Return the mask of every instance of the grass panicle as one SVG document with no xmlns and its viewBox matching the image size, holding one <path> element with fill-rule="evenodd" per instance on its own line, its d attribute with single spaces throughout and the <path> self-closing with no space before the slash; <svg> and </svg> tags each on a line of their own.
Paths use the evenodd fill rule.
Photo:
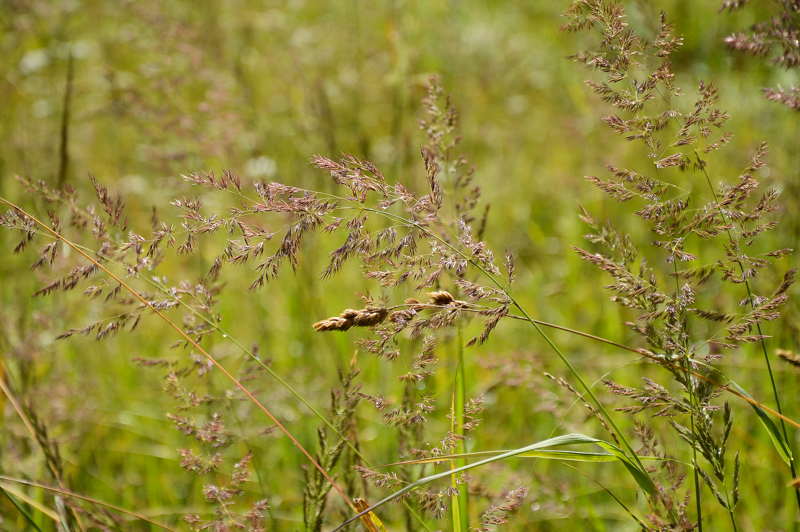
<svg viewBox="0 0 800 532">
<path fill-rule="evenodd" d="M 314 532 L 360 520 L 366 530 L 417 529 L 489 530 L 572 516 L 600 531 L 619 526 L 619 516 L 643 531 L 686 531 L 751 526 L 753 506 L 745 494 L 759 491 L 756 460 L 783 469 L 784 483 L 800 502 L 790 431 L 799 426 L 780 404 L 790 386 L 772 374 L 771 357 L 798 367 L 800 356 L 767 342 L 791 305 L 796 270 L 786 266 L 793 252 L 776 237 L 781 204 L 777 186 L 766 186 L 768 143 L 755 144 L 740 171 L 728 175 L 724 159 L 736 145 L 723 93 L 712 81 L 696 79 L 690 95 L 677 85 L 692 73 L 677 71 L 684 42 L 665 12 L 630 24 L 624 4 L 599 0 L 576 0 L 566 10 L 565 36 L 590 44 L 568 58 L 592 72 L 587 87 L 610 110 L 603 119 L 609 141 L 621 139 L 626 148 L 585 182 L 612 208 L 607 222 L 581 197 L 577 215 L 588 230 L 585 244 L 571 246 L 577 257 L 611 280 L 588 293 L 551 269 L 536 270 L 520 239 L 500 245 L 484 194 L 511 211 L 521 206 L 516 186 L 483 177 L 463 153 L 455 102 L 435 75 L 425 84 L 419 128 L 425 140 L 408 175 L 382 159 L 365 135 L 359 149 L 334 155 L 337 142 L 328 96 L 339 94 L 321 82 L 318 98 L 330 153 L 313 155 L 308 162 L 323 183 L 298 178 L 282 184 L 274 167 L 254 171 L 186 171 L 164 217 L 118 192 L 90 174 L 86 184 L 73 181 L 74 115 L 81 66 L 69 51 L 56 187 L 43 180 L 17 176 L 20 189 L 40 203 L 24 210 L 4 197 L 0 225 L 14 234 L 13 253 L 30 255 L 39 327 L 54 334 L 0 359 L 3 398 L 19 418 L 0 463 L 40 461 L 43 483 L 0 476 L 0 488 L 27 525 L 40 530 L 125 529 L 124 513 L 162 527 L 150 518 L 74 491 L 65 446 L 39 411 L 48 412 L 50 422 L 67 417 L 63 391 L 46 390 L 47 407 L 36 396 L 38 375 L 31 361 L 39 344 L 80 345 L 88 338 L 118 349 L 122 335 L 154 342 L 156 355 L 128 357 L 142 372 L 162 372 L 166 422 L 176 436 L 145 448 L 144 454 L 180 447 L 171 458 L 191 479 L 179 507 L 191 531 L 272 530 L 300 526 Z M 726 47 L 790 70 L 798 67 L 796 0 L 781 0 L 778 15 L 725 39 Z M 240 133 L 243 117 L 233 117 L 204 134 L 190 119 L 172 122 L 153 138 L 173 134 L 219 156 L 255 141 Z M 535 319 L 537 313 L 579 307 L 574 319 L 583 321 L 603 295 L 617 305 L 621 323 L 597 331 Z M 727 376 L 753 347 L 764 353 L 763 365 L 748 365 L 771 385 L 774 410 Z M 243 331 L 233 321 L 251 311 L 229 292 L 244 277 L 249 301 L 263 301 L 264 329 Z M 173 76 L 150 75 L 150 86 L 179 95 L 184 64 L 177 61 Z M 196 25 L 170 31 L 191 58 L 199 45 Z M 526 293 L 535 283 L 564 303 L 535 309 Z M 166 169 L 183 155 L 147 144 L 140 148 Z M 235 100 L 223 80 L 205 93 L 224 110 Z M 765 89 L 767 98 L 797 109 L 797 89 Z M 157 117 L 159 107 L 147 97 L 129 93 L 130 105 Z M 335 282 L 337 291 L 358 296 L 360 304 L 344 303 L 319 288 Z M 53 491 L 53 499 L 31 497 L 11 484 Z M 568 461 L 594 485 L 553 469 Z M 271 341 L 282 349 L 262 359 L 260 341 Z M 213 79 L 197 61 L 197 89 Z M 504 351 L 505 338 L 521 338 L 525 348 Z M 144 418 L 152 412 L 134 398 L 130 410 Z M 554 179 L 553 190 L 535 189 L 544 196 L 569 190 Z M 258 22 L 276 30 L 282 23 L 271 14 Z M 155 28 L 164 28 L 165 18 L 144 14 Z M 737 11 L 749 3 L 730 1 L 720 10 Z M 13 334 L 25 339 L 27 324 L 21 318 Z M 334 358 L 358 348 L 348 363 Z M 785 507 L 786 493 L 782 494 L 770 509 Z M 593 348 L 609 349 L 598 364 Z M 131 481 L 130 491 L 153 489 Z M 594 453 L 569 447 L 590 444 Z M 602 470 L 602 483 L 588 474 Z M 338 383 L 329 378 L 338 365 Z"/>
</svg>

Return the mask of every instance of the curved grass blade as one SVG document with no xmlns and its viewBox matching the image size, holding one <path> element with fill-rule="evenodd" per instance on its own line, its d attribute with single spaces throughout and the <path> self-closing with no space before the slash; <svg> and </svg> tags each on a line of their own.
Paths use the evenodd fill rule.
<svg viewBox="0 0 800 532">
<path fill-rule="evenodd" d="M 6 496 L 20 513 L 24 516 L 29 525 L 39 532 L 42 532 L 41 528 L 35 522 L 32 517 L 18 502 L 8 491 L 1 487 L 0 488 L 0 493 L 6 494 Z"/>
<path fill-rule="evenodd" d="M 781 431 L 768 414 L 759 406 L 751 402 L 750 404 L 753 408 L 762 424 L 766 429 L 778 453 L 787 465 L 791 465 L 793 458 L 792 453 Z M 749 394 L 734 381 L 728 379 L 731 385 L 735 387 L 740 394 L 746 398 L 750 398 Z"/>
<path fill-rule="evenodd" d="M 564 461 L 585 462 L 601 463 L 602 462 L 613 462 L 619 460 L 614 454 L 608 453 L 562 450 L 537 450 L 521 453 L 516 456 L 520 458 L 537 458 Z M 485 451 L 445 455 L 441 455 L 434 458 L 406 461 L 387 464 L 383 467 L 432 463 L 454 460 L 492 456 L 510 452 L 509 450 L 498 450 L 496 451 Z M 661 461 L 667 461 L 678 462 L 675 460 L 658 457 L 640 456 L 640 460 Z"/>
<path fill-rule="evenodd" d="M 586 473 L 575 467 L 569 464 L 563 464 L 566 466 L 571 468 L 585 476 L 594 482 L 610 495 L 624 510 L 641 528 L 643 530 L 647 530 L 648 528 L 627 506 L 606 487 L 596 479 Z"/>
<path fill-rule="evenodd" d="M 163 529 L 169 532 L 177 532 L 175 529 L 150 519 L 145 516 L 105 502 L 66 490 L 30 481 L 0 475 L 0 480 L 25 485 L 52 492 L 67 497 L 83 500 L 95 505 L 103 506 L 117 512 L 125 514 Z"/>
<path fill-rule="evenodd" d="M 771 439 L 775 448 L 780 456 L 786 464 L 791 466 L 793 461 L 793 455 L 789 446 L 782 432 L 775 423 L 762 406 L 756 401 L 738 384 L 716 368 L 695 360 L 698 365 L 701 365 L 711 370 L 726 379 L 736 390 L 735 394 L 747 400 L 754 410 Z"/>
<path fill-rule="evenodd" d="M 416 489 L 435 480 L 447 477 L 457 473 L 494 462 L 521 455 L 528 452 L 566 445 L 585 444 L 594 444 L 598 445 L 622 462 L 634 478 L 639 486 L 649 495 L 655 495 L 656 487 L 646 470 L 639 468 L 620 448 L 613 444 L 581 434 L 569 434 L 552 438 L 515 450 L 509 451 L 481 461 L 422 478 L 408 485 L 349 519 L 332 532 L 338 531 L 367 513 Z"/>
<path fill-rule="evenodd" d="M 60 522 L 60 517 L 58 513 L 48 507 L 42 502 L 39 501 L 27 494 L 9 485 L 10 483 L 0 482 L 0 490 L 8 494 L 12 495 L 17 499 L 25 503 L 35 510 L 47 516 L 52 522 Z"/>
</svg>

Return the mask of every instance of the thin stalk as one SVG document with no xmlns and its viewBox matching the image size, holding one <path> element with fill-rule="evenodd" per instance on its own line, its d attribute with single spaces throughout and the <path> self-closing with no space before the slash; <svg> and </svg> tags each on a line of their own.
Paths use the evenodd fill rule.
<svg viewBox="0 0 800 532">
<path fill-rule="evenodd" d="M 597 480 L 580 469 L 568 463 L 562 462 L 562 465 L 570 468 L 587 477 L 599 486 L 611 496 L 641 528 L 643 530 L 647 530 L 648 528 L 624 503 L 605 486 Z M 594 506 L 590 504 L 588 505 L 590 508 Z"/>
<path fill-rule="evenodd" d="M 236 421 L 242 434 L 242 440 L 248 452 L 254 456 L 252 449 L 245 435 L 244 429 L 240 419 L 236 412 L 231 398 L 228 398 L 231 413 Z M 268 497 L 266 488 L 263 481 L 260 468 L 254 458 L 252 461 L 262 496 L 266 499 Z M 272 523 L 273 529 L 277 529 L 277 521 L 271 509 L 271 505 L 267 505 L 267 511 Z"/>
<path fill-rule="evenodd" d="M 463 353 L 463 341 L 461 324 L 457 325 L 456 378 L 453 385 L 451 412 L 451 432 L 460 436 L 460 445 L 462 452 L 466 453 L 465 442 L 465 431 L 463 427 L 463 419 L 466 399 L 466 374 Z M 458 495 L 453 494 L 451 498 L 453 509 L 453 531 L 462 532 L 468 525 L 468 494 L 466 489 L 458 489 L 457 476 L 453 475 L 451 479 L 451 488 L 458 491 Z M 450 462 L 451 470 L 467 464 L 463 458 Z M 462 420 L 460 424 L 458 420 Z"/>
<path fill-rule="evenodd" d="M 23 403 L 19 402 L 13 392 L 3 378 L 0 378 L 0 389 L 7 398 L 30 434 L 36 445 L 45 457 L 49 454 L 37 436 L 37 432 L 31 421 L 27 408 Z M 58 485 L 65 490 L 65 483 L 58 468 L 53 467 L 49 469 Z M 77 512 L 73 508 L 71 512 L 78 525 L 81 530 L 85 530 Z M 68 519 L 64 511 L 63 505 L 58 505 L 59 514 L 63 521 Z M 0 359 L 6 366 L 5 356 L 0 352 Z M 7 375 L 10 384 L 11 375 Z M 57 502 L 61 503 L 56 495 Z M 62 523 L 67 528 L 67 523 Z"/>
<path fill-rule="evenodd" d="M 700 484 L 698 469 L 696 436 L 694 419 L 695 415 L 695 409 L 699 407 L 699 401 L 696 393 L 696 389 L 692 380 L 691 371 L 692 365 L 687 341 L 685 338 L 683 344 L 684 352 L 684 356 L 682 361 L 686 368 L 688 374 L 686 380 L 691 409 L 690 416 L 691 443 L 693 455 L 693 468 L 696 497 L 695 497 L 698 520 L 698 531 L 703 532 L 703 523 Z M 680 293 L 679 278 L 677 274 L 677 262 L 673 262 L 673 270 L 675 274 L 675 280 L 676 298 Z"/>
<path fill-rule="evenodd" d="M 451 494 L 451 504 L 452 508 L 450 513 L 452 520 L 452 529 L 457 532 L 460 532 L 463 528 L 461 517 L 462 511 L 460 501 L 460 495 L 457 495 L 455 492 Z M 453 401 L 450 412 L 451 416 L 451 434 L 456 430 L 455 424 L 456 414 L 455 408 L 455 392 L 452 397 Z M 457 490 L 457 475 L 453 474 L 450 478 L 450 485 L 453 490 Z M 452 461 L 450 463 L 450 469 L 455 470 L 458 466 Z M 457 381 L 455 384 L 457 387 Z"/>
<path fill-rule="evenodd" d="M 63 242 L 93 264 L 111 278 L 163 320 L 217 368 L 247 396 L 252 402 L 260 408 L 306 457 L 325 477 L 353 511 L 357 511 L 354 505 L 325 470 L 316 461 L 267 408 L 262 405 L 243 385 L 186 333 L 125 282 L 106 268 L 95 259 L 45 224 L 7 200 L 0 198 L 0 202 L 14 209 L 21 214 L 28 218 L 55 238 Z"/>
<path fill-rule="evenodd" d="M 38 531 L 42 532 L 41 528 L 37 524 L 33 519 L 31 515 L 25 510 L 7 490 L 0 486 L 0 493 L 4 493 L 14 506 L 24 517 L 27 522 L 34 528 Z"/>
<path fill-rule="evenodd" d="M 59 163 L 57 177 L 58 188 L 62 189 L 66 182 L 69 168 L 69 156 L 68 147 L 70 116 L 70 108 L 74 74 L 74 56 L 70 49 L 67 59 L 67 71 L 63 104 L 59 143 Z"/>
<path fill-rule="evenodd" d="M 178 299 L 180 305 L 218 332 L 225 338 L 230 341 L 274 378 L 288 391 L 305 406 L 334 433 L 364 462 L 367 467 L 373 467 L 369 460 L 342 434 L 338 431 L 334 425 L 285 380 L 251 351 L 243 345 L 218 324 L 182 301 Z M 407 500 L 403 500 L 402 503 L 425 529 L 431 532 L 433 531 L 428 525 L 412 508 Z M 154 288 L 167 296 L 173 297 L 163 287 L 146 277 L 137 274 L 137 278 L 149 284 Z M 74 243 L 69 244 L 84 255 L 92 250 Z M 106 260 L 117 265 L 122 266 L 111 258 L 101 255 Z M 37 233 L 52 237 L 52 230 L 48 233 L 41 233 L 37 231 Z M 268 511 L 273 519 L 272 512 Z M 0 202 L 5 201 L 0 197 Z"/>
<path fill-rule="evenodd" d="M 800 423 L 793 420 L 763 404 L 734 390 L 719 384 L 705 376 L 665 360 L 654 355 L 646 350 L 633 348 L 612 341 L 607 339 L 558 325 L 538 320 L 533 320 L 538 324 L 542 326 L 559 330 L 607 344 L 637 354 L 655 361 L 661 364 L 669 366 L 677 370 L 689 373 L 696 378 L 704 381 L 718 388 L 722 388 L 727 392 L 753 405 L 758 407 L 800 430 Z M 523 321 L 528 321 L 523 317 L 510 314 L 506 317 Z M 718 370 L 709 366 L 709 369 L 721 374 Z"/>
<path fill-rule="evenodd" d="M 729 514 L 733 528 L 733 532 L 738 532 L 738 529 L 736 523 L 735 517 L 733 512 L 733 508 L 731 506 L 730 496 L 726 486 L 723 485 L 724 490 Z"/>
<path fill-rule="evenodd" d="M 771 384 L 776 405 L 779 414 L 783 415 L 780 399 L 768 354 L 765 339 L 761 337 L 760 341 Z M 715 202 L 719 202 L 717 195 L 705 167 L 701 162 L 700 156 L 695 145 L 690 144 L 694 155 L 705 178 Z M 755 311 L 749 279 L 745 278 L 744 282 L 750 302 L 750 305 Z M 797 478 L 797 474 L 792 453 L 789 457 L 789 465 L 792 478 Z M 781 426 L 785 441 L 790 445 L 787 430 L 783 418 L 781 418 Z M 728 225 L 728 219 L 724 212 L 720 208 L 719 212 L 724 224 Z M 800 490 L 794 490 L 798 509 L 800 509 Z M 760 323 L 755 323 L 759 336 L 763 336 Z M 738 259 L 736 260 L 741 272 L 745 272 L 742 262 Z M 727 232 L 730 241 L 733 242 L 734 238 L 730 228 Z M 658 91 L 663 100 L 667 103 L 671 110 L 672 106 L 666 98 Z M 680 121 L 676 115 L 674 119 L 680 127 Z"/>
<path fill-rule="evenodd" d="M 779 395 L 777 389 L 775 378 L 773 373 L 761 327 L 760 322 L 756 322 L 757 334 L 761 336 L 760 343 L 764 357 L 778 413 L 783 414 Z M 714 198 L 714 200 L 718 202 L 717 196 L 705 167 L 701 164 L 700 166 Z M 752 292 L 749 279 L 745 278 L 744 282 L 750 303 L 751 308 L 755 309 Z M 794 459 L 793 452 L 789 456 L 789 465 L 792 478 L 797 478 L 797 474 Z M 786 427 L 783 419 L 781 419 L 781 426 L 785 441 L 791 446 Z M 800 490 L 794 490 L 798 509 L 800 509 Z M 745 272 L 741 260 L 736 260 L 741 272 Z M 725 224 L 728 223 L 724 212 L 720 209 L 720 214 Z M 692 144 L 693 152 L 698 161 L 701 161 L 696 149 Z M 730 240 L 733 241 L 733 236 L 729 228 L 727 232 Z"/>
<path fill-rule="evenodd" d="M 126 514 L 161 528 L 170 532 L 176 532 L 178 531 L 168 526 L 152 520 L 140 514 L 85 496 L 63 489 L 61 489 L 33 482 L 0 475 L 0 480 L 21 484 L 49 491 L 62 496 L 83 500 L 95 505 L 106 507 L 120 513 Z"/>
<path fill-rule="evenodd" d="M 694 416 L 693 411 L 690 416 L 692 440 L 694 481 L 695 482 L 696 496 L 696 508 L 698 519 L 698 528 L 699 532 L 703 531 L 702 522 L 702 512 L 700 486 L 698 470 L 697 453 L 695 437 Z M 694 410 L 695 399 L 692 390 L 695 388 L 690 384 L 690 398 L 692 410 Z M 691 382 L 691 376 L 687 378 Z"/>
<path fill-rule="evenodd" d="M 516 308 L 523 314 L 525 321 L 529 322 L 561 360 L 581 386 L 606 420 L 617 433 L 630 457 L 643 472 L 645 469 L 643 464 L 627 439 L 613 420 L 610 415 L 591 390 L 579 373 L 555 344 L 529 315 L 516 299 L 510 289 L 505 286 L 491 274 L 481 265 L 449 242 L 437 236 L 416 222 L 388 212 L 364 207 L 365 211 L 372 212 L 402 221 L 415 227 L 425 235 L 431 237 L 461 256 L 480 271 L 498 288 L 503 291 Z"/>
<path fill-rule="evenodd" d="M 464 354 L 462 328 L 460 324 L 458 326 L 458 344 L 459 366 L 459 391 L 457 399 L 458 414 L 463 418 L 466 402 L 466 368 Z M 468 527 L 469 523 L 469 494 L 466 485 L 460 492 L 459 498 L 461 514 L 462 527 Z M 466 433 L 462 422 L 458 428 L 459 435 L 462 436 L 462 450 L 466 453 Z M 460 467 L 467 464 L 465 460 L 456 460 L 456 467 Z"/>
</svg>

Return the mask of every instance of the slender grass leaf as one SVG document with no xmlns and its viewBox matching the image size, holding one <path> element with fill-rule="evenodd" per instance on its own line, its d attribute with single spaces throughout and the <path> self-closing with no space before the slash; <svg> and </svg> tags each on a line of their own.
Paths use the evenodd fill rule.
<svg viewBox="0 0 800 532">
<path fill-rule="evenodd" d="M 501 460 L 522 455 L 529 452 L 566 445 L 587 444 L 594 444 L 598 445 L 610 453 L 626 467 L 642 490 L 649 495 L 654 495 L 656 491 L 655 485 L 646 470 L 638 468 L 636 463 L 632 460 L 617 445 L 581 434 L 569 434 L 552 438 L 524 447 L 497 455 L 478 462 L 422 478 L 408 485 L 351 518 L 334 530 L 336 532 L 367 513 L 412 491 L 435 480 L 441 479 L 460 472 Z"/>
<path fill-rule="evenodd" d="M 25 510 L 8 491 L 1 487 L 0 488 L 0 492 L 6 495 L 6 496 L 11 502 L 18 511 L 24 516 L 26 521 L 36 530 L 39 532 L 42 532 L 41 528 L 37 524 L 33 519 L 31 515 L 26 512 Z"/>
<path fill-rule="evenodd" d="M 781 457 L 787 465 L 791 465 L 792 459 L 792 453 L 787 443 L 778 427 L 765 411 L 760 407 L 752 403 L 748 403 L 752 406 L 760 420 L 766 429 L 776 449 Z M 752 398 L 745 390 L 732 380 L 728 379 L 731 384 L 739 393 L 748 398 Z"/>
<path fill-rule="evenodd" d="M 585 462 L 611 462 L 619 460 L 616 456 L 610 453 L 601 453 L 580 451 L 562 450 L 538 450 L 521 453 L 516 457 L 525 458 L 550 459 L 551 460 Z M 507 450 L 499 450 L 497 451 L 487 451 L 466 453 L 447 455 L 442 455 L 432 458 L 400 462 L 389 464 L 383 467 L 432 463 L 436 463 L 451 460 L 486 457 L 511 452 Z M 639 458 L 643 460 L 656 461 L 668 461 L 677 462 L 675 460 L 649 456 L 640 456 Z"/>
<path fill-rule="evenodd" d="M 624 510 L 641 528 L 642 530 L 646 530 L 649 528 L 611 491 L 605 486 L 594 478 L 590 476 L 576 467 L 566 464 L 564 465 L 571 468 L 593 481 L 611 496 Z"/>
</svg>

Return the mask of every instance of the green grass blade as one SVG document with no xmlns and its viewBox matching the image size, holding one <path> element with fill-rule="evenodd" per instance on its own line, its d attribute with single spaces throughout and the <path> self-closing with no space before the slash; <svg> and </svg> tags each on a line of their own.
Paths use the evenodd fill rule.
<svg viewBox="0 0 800 532">
<path fill-rule="evenodd" d="M 571 465 L 565 464 L 566 466 L 571 468 L 593 481 L 611 496 L 626 513 L 640 526 L 642 530 L 647 530 L 648 528 L 645 523 L 640 520 L 614 493 L 601 483 L 586 473 Z"/>
<path fill-rule="evenodd" d="M 650 496 L 656 495 L 656 487 L 648 472 L 642 467 L 640 467 L 640 461 L 635 462 L 617 446 L 609 443 L 597 440 L 595 443 L 608 451 L 618 459 L 628 470 L 634 478 L 639 486 Z"/>
<path fill-rule="evenodd" d="M 520 458 L 539 458 L 563 461 L 592 462 L 598 463 L 603 462 L 613 462 L 619 460 L 614 454 L 579 451 L 563 450 L 537 450 L 522 453 L 516 456 Z M 509 450 L 498 450 L 496 451 L 484 451 L 447 455 L 443 455 L 432 458 L 388 464 L 384 467 L 404 465 L 410 465 L 441 462 L 447 460 L 454 460 L 492 456 L 510 452 Z M 653 461 L 668 461 L 677 462 L 676 460 L 647 456 L 640 456 L 640 460 Z"/>
<path fill-rule="evenodd" d="M 749 402 L 771 439 L 776 450 L 781 457 L 788 465 L 792 466 L 793 459 L 793 455 L 784 435 L 766 411 L 757 404 L 753 402 Z M 702 363 L 700 365 L 707 367 L 717 374 L 726 379 L 739 394 L 748 399 L 753 399 L 741 386 L 717 369 Z"/>
<path fill-rule="evenodd" d="M 791 465 L 792 459 L 792 453 L 781 431 L 768 414 L 761 408 L 753 403 L 749 403 L 755 411 L 762 424 L 766 429 L 778 453 L 787 465 Z M 728 379 L 731 384 L 739 393 L 748 398 L 752 397 L 734 381 Z"/>
<path fill-rule="evenodd" d="M 36 530 L 39 532 L 42 532 L 41 528 L 35 522 L 30 514 L 18 503 L 14 497 L 9 493 L 4 488 L 0 487 L 0 492 L 6 495 L 11 502 L 16 508 L 25 518 L 28 523 Z"/>
<path fill-rule="evenodd" d="M 368 509 L 351 518 L 334 530 L 336 532 L 365 514 L 414 490 L 433 481 L 464 471 L 494 462 L 521 455 L 528 452 L 566 445 L 585 444 L 594 444 L 598 445 L 607 451 L 623 464 L 633 476 L 639 486 L 649 495 L 655 494 L 656 490 L 654 483 L 644 468 L 640 469 L 635 462 L 628 457 L 620 448 L 611 443 L 581 434 L 569 434 L 552 438 L 524 447 L 497 455 L 472 464 L 452 469 L 417 480 L 378 502 Z"/>
</svg>

